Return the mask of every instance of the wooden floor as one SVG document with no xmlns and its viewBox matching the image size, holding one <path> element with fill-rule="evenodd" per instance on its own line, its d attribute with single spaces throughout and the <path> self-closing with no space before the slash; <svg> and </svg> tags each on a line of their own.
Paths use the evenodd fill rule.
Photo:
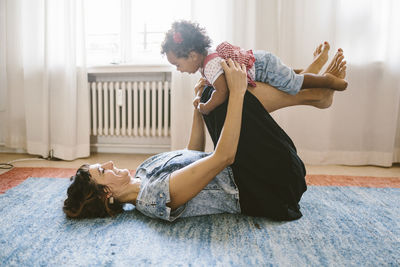
<svg viewBox="0 0 400 267">
<path fill-rule="evenodd" d="M 69 168 L 77 168 L 85 163 L 100 163 L 112 160 L 118 168 L 136 169 L 138 165 L 152 155 L 136 154 L 111 154 L 101 153 L 93 154 L 88 158 L 79 159 L 72 161 L 61 161 L 39 160 L 36 156 L 25 154 L 20 154 L 0 153 L 0 163 L 5 163 L 16 160 L 27 159 L 25 160 L 11 163 L 16 167 L 46 167 Z M 333 165 L 325 165 L 321 166 L 313 165 L 306 165 L 307 174 L 317 174 L 340 175 L 365 176 L 388 177 L 400 177 L 400 164 L 395 164 L 390 168 L 371 166 L 355 166 Z M 0 174 L 5 172 L 8 170 L 0 170 Z"/>
</svg>

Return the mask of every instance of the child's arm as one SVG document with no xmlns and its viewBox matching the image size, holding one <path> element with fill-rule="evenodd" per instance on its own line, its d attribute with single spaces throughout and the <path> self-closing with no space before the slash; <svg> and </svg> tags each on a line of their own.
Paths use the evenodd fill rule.
<svg viewBox="0 0 400 267">
<path fill-rule="evenodd" d="M 197 110 L 199 107 L 200 102 L 202 94 L 204 87 L 206 84 L 207 80 L 204 78 L 200 78 L 200 79 L 195 86 L 195 90 L 194 88 L 195 93 L 195 97 L 193 101 L 194 108 Z"/>
<path fill-rule="evenodd" d="M 226 82 L 225 75 L 221 74 L 216 80 L 213 85 L 214 89 L 215 89 L 210 98 L 206 103 L 200 103 L 199 105 L 199 109 L 202 114 L 208 114 L 214 109 L 221 104 L 227 99 L 228 95 L 228 90 Z"/>
</svg>

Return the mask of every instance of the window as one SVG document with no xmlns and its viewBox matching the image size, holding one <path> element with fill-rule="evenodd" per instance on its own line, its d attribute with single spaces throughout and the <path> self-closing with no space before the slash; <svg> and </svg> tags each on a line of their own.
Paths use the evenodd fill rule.
<svg viewBox="0 0 400 267">
<path fill-rule="evenodd" d="M 170 27 L 173 21 L 177 20 L 190 18 L 190 5 L 191 1 L 185 0 L 117 0 L 87 0 L 85 5 L 87 26 L 86 32 L 87 50 L 87 61 L 88 65 L 120 64 L 139 64 L 162 63 L 167 61 L 160 55 L 160 46 L 166 32 Z"/>
<path fill-rule="evenodd" d="M 338 6 L 338 12 L 337 19 L 339 27 L 337 35 L 337 42 L 346 47 L 346 54 L 353 64 L 357 63 L 362 64 L 368 62 L 383 62 L 388 60 L 388 55 L 390 52 L 393 56 L 393 46 L 388 42 L 396 40 L 396 36 L 399 36 L 398 31 L 400 25 L 396 10 L 396 1 L 371 1 L 367 2 L 363 0 L 358 0 L 348 1 L 342 0 L 339 2 L 335 2 Z"/>
</svg>

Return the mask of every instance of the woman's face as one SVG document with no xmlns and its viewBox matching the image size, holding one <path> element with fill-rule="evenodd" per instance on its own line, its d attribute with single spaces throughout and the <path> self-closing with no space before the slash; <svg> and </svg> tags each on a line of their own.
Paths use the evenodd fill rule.
<svg viewBox="0 0 400 267">
<path fill-rule="evenodd" d="M 89 166 L 89 172 L 92 178 L 95 182 L 99 184 L 108 186 L 110 189 L 112 194 L 116 196 L 131 182 L 132 177 L 128 169 L 119 169 L 115 167 L 113 162 L 110 161 L 102 164 L 93 164 Z"/>
</svg>

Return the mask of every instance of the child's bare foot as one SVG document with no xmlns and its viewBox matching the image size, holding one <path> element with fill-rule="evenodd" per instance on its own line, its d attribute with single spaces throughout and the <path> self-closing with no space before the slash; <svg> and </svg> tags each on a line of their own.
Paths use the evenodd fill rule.
<svg viewBox="0 0 400 267">
<path fill-rule="evenodd" d="M 344 58 L 342 49 L 338 49 L 338 51 L 331 62 L 323 75 L 327 77 L 331 80 L 332 85 L 331 88 L 335 90 L 342 91 L 346 89 L 348 84 L 347 81 L 344 80 L 345 76 L 346 65 L 346 61 L 343 60 Z"/>
<path fill-rule="evenodd" d="M 328 59 L 328 54 L 330 47 L 329 43 L 328 42 L 324 42 L 324 43 L 319 45 L 316 49 L 313 54 L 314 58 L 314 60 L 309 67 L 302 71 L 302 73 L 311 73 L 318 74 L 327 61 Z"/>
<path fill-rule="evenodd" d="M 334 90 L 341 91 L 345 90 L 347 88 L 348 82 L 343 79 L 330 73 L 326 73 L 322 76 L 328 77 L 330 81 L 330 88 Z"/>
</svg>

